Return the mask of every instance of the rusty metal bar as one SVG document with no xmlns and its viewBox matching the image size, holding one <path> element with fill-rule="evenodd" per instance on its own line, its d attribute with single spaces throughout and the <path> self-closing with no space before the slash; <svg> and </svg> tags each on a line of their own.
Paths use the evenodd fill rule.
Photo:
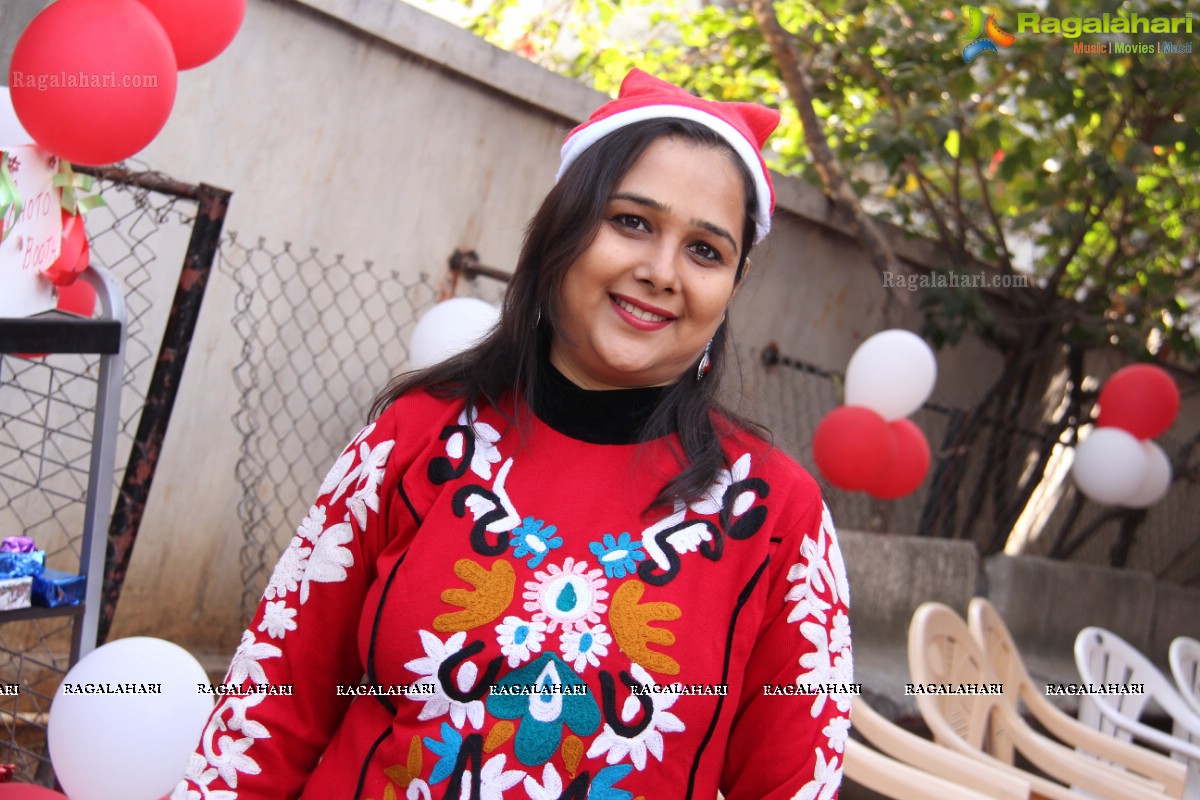
<svg viewBox="0 0 1200 800">
<path fill-rule="evenodd" d="M 110 525 L 98 639 L 100 645 L 108 636 L 145 508 L 172 410 L 177 394 L 211 269 L 214 263 L 231 192 L 203 184 L 190 186 L 151 173 L 131 174 L 119 169 L 106 167 L 90 172 L 104 178 L 182 197 L 192 197 L 198 201 L 198 210 L 170 313 Z"/>
</svg>

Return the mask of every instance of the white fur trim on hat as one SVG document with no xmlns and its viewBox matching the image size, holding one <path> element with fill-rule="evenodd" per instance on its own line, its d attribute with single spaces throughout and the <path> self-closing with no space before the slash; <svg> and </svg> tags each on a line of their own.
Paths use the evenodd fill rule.
<svg viewBox="0 0 1200 800">
<path fill-rule="evenodd" d="M 772 198 L 771 189 L 765 172 L 766 168 L 759 154 L 750 142 L 729 123 L 709 113 L 686 106 L 663 104 L 637 107 L 611 115 L 583 127 L 565 141 L 561 150 L 562 161 L 555 179 L 557 183 L 571 163 L 583 152 L 605 136 L 633 123 L 651 119 L 678 118 L 690 120 L 708 127 L 728 142 L 753 176 L 757 202 L 755 243 L 761 241 L 770 230 Z"/>
</svg>

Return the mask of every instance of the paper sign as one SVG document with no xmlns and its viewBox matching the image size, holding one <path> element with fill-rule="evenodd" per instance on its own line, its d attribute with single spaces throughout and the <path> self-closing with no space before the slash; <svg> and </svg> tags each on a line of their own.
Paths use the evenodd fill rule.
<svg viewBox="0 0 1200 800">
<path fill-rule="evenodd" d="M 61 246 L 62 228 L 59 194 L 52 182 L 57 172 L 57 161 L 50 153 L 32 145 L 5 147 L 0 142 L 0 158 L 5 159 L 15 194 L 20 200 L 20 214 L 16 203 L 10 205 L 4 217 L 0 247 L 0 317 L 19 317 L 32 315 L 56 307 L 56 298 L 52 284 L 40 272 L 58 258 Z"/>
</svg>

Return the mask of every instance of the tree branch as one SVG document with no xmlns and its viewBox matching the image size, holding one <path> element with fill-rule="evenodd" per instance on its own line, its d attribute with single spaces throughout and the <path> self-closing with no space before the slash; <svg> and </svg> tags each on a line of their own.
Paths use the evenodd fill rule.
<svg viewBox="0 0 1200 800">
<path fill-rule="evenodd" d="M 887 241 L 873 219 L 866 213 L 846 178 L 843 169 L 829 146 L 823 127 L 813 107 L 814 92 L 810 75 L 801 69 L 799 55 L 793 42 L 778 20 L 771 0 L 751 0 L 750 6 L 761 32 L 775 59 L 788 92 L 797 108 L 803 127 L 806 141 L 814 162 L 814 166 L 833 202 L 849 211 L 852 218 L 852 228 L 879 272 L 900 272 L 900 265 Z"/>
</svg>

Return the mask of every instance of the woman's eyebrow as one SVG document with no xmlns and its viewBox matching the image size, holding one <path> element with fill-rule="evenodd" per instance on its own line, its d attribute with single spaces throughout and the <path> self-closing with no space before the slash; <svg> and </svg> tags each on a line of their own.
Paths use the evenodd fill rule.
<svg viewBox="0 0 1200 800">
<path fill-rule="evenodd" d="M 654 199 L 628 192 L 622 192 L 611 195 L 610 200 L 625 200 L 652 209 L 661 213 L 670 213 L 670 207 Z M 739 246 L 731 234 L 723 228 L 711 222 L 694 218 L 689 220 L 690 225 L 700 228 L 727 240 L 733 248 L 735 255 L 739 252 Z"/>
</svg>

